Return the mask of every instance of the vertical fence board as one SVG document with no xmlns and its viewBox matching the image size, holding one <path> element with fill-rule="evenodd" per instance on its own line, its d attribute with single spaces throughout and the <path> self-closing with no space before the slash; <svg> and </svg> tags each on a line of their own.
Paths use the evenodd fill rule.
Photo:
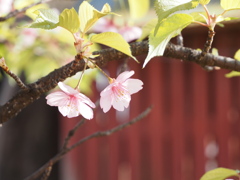
<svg viewBox="0 0 240 180">
<path fill-rule="evenodd" d="M 193 106 L 194 104 L 193 111 L 193 128 L 194 144 L 195 158 L 194 156 L 195 161 L 194 165 L 195 173 L 195 179 L 199 179 L 204 172 L 205 161 L 204 160 L 204 147 L 203 142 L 204 144 L 205 131 L 205 127 L 207 123 L 208 119 L 206 113 L 207 115 L 207 105 L 209 101 L 207 98 L 207 84 L 206 82 L 207 76 L 206 72 L 202 70 L 199 66 L 194 65 L 192 68 L 193 84 Z"/>
<path fill-rule="evenodd" d="M 184 111 L 184 91 L 183 85 L 184 83 L 183 76 L 179 76 L 179 74 L 183 74 L 183 63 L 179 61 L 171 61 L 171 87 L 170 89 L 171 95 L 168 100 L 172 102 L 171 106 L 170 123 L 171 121 L 170 127 L 171 125 L 171 137 L 173 152 L 172 165 L 173 179 L 177 179 L 182 180 L 182 171 L 181 167 L 183 158 L 183 131 L 184 125 L 183 121 L 184 117 L 183 113 Z"/>
</svg>

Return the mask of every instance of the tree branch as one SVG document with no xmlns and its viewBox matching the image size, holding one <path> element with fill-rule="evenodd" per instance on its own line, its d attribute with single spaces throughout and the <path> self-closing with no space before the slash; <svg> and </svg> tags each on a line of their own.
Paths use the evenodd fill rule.
<svg viewBox="0 0 240 180">
<path fill-rule="evenodd" d="M 71 146 L 67 148 L 63 148 L 58 154 L 51 159 L 35 172 L 24 180 L 33 180 L 37 178 L 46 172 L 48 173 L 50 171 L 47 169 L 62 159 L 65 154 L 77 147 L 83 143 L 91 139 L 96 138 L 102 137 L 104 136 L 108 136 L 125 128 L 141 120 L 145 117 L 151 112 L 152 108 L 152 106 L 150 106 L 135 118 L 128 122 L 120 125 L 108 130 L 96 132 L 80 140 Z M 78 125 L 77 125 L 70 131 L 74 131 L 75 134 L 75 130 Z M 83 121 L 80 121 L 80 125 L 81 123 Z"/>
<path fill-rule="evenodd" d="M 34 3 L 19 10 L 15 10 L 11 12 L 4 17 L 0 17 L 0 22 L 6 21 L 7 20 L 13 17 L 15 17 L 19 14 L 23 13 L 28 9 L 36 5 L 43 3 L 41 0 L 40 2 Z"/>
<path fill-rule="evenodd" d="M 77 55 L 73 61 L 66 65 L 60 68 L 55 70 L 44 77 L 40 79 L 34 83 L 27 85 L 28 89 L 26 90 L 19 90 L 7 103 L 0 107 L 0 124 L 1 124 L 16 116 L 20 111 L 30 104 L 36 100 L 42 95 L 47 92 L 56 87 L 58 82 L 63 81 L 67 78 L 73 76 L 78 72 L 83 70 L 84 66 L 84 61 Z M 202 66 L 217 66 L 224 69 L 228 69 L 238 71 L 240 71 L 240 61 L 230 58 L 221 56 L 217 56 L 207 53 L 201 60 L 201 51 L 195 50 L 188 48 L 176 45 L 169 43 L 165 51 L 164 56 L 167 57 L 189 61 L 194 62 Z M 103 67 L 105 65 L 109 62 L 115 60 L 120 60 L 128 56 L 112 48 L 109 48 L 92 53 L 100 55 L 94 59 L 99 67 Z M 148 41 L 143 41 L 141 42 L 135 42 L 130 44 L 133 56 L 137 56 L 140 55 L 147 54 L 148 50 Z"/>
</svg>

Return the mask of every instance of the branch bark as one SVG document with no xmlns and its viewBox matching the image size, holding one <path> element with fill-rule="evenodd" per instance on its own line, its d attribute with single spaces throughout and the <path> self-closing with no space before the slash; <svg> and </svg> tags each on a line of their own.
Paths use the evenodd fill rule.
<svg viewBox="0 0 240 180">
<path fill-rule="evenodd" d="M 56 87 L 58 82 L 63 81 L 67 78 L 73 76 L 78 72 L 83 70 L 84 65 L 84 61 L 77 55 L 73 61 L 66 65 L 55 70 L 44 77 L 40 79 L 34 83 L 27 85 L 28 89 L 24 90 L 19 90 L 10 100 L 0 107 L 0 124 L 1 124 L 16 116 L 20 111 L 36 100 L 42 95 L 47 92 Z M 228 69 L 238 71 L 240 71 L 240 61 L 228 57 L 220 56 L 216 56 L 212 54 L 208 53 L 201 59 L 201 51 L 194 50 L 190 48 L 180 46 L 169 43 L 165 50 L 164 57 L 172 58 L 194 62 L 202 66 L 217 66 L 224 69 Z M 120 60 L 128 56 L 112 48 L 110 48 L 99 51 L 92 53 L 100 55 L 94 59 L 99 67 L 103 67 L 105 65 L 109 62 L 115 60 Z M 148 41 L 144 41 L 140 42 L 135 42 L 130 44 L 133 56 L 137 56 L 147 54 L 148 50 Z"/>
</svg>

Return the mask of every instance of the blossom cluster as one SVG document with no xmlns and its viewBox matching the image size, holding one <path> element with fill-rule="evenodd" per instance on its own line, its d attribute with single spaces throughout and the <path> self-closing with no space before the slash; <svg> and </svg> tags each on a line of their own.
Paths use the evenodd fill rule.
<svg viewBox="0 0 240 180">
<path fill-rule="evenodd" d="M 138 79 L 134 79 L 130 78 L 134 73 L 134 71 L 125 71 L 119 75 L 116 79 L 110 78 L 109 84 L 100 94 L 100 106 L 105 113 L 109 111 L 112 106 L 115 110 L 122 111 L 128 107 L 131 100 L 131 95 L 138 92 L 142 89 L 143 82 Z M 51 93 L 46 97 L 48 105 L 53 106 L 57 106 L 59 111 L 63 116 L 67 116 L 69 118 L 76 117 L 80 115 L 89 120 L 93 118 L 93 112 L 92 108 L 95 108 L 95 104 L 85 95 L 79 92 L 79 90 L 73 88 L 59 81 L 58 85 L 61 90 Z"/>
</svg>

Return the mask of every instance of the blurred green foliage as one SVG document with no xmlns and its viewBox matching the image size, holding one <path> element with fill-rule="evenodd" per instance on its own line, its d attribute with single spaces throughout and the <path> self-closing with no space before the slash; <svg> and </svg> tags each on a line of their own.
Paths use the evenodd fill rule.
<svg viewBox="0 0 240 180">
<path fill-rule="evenodd" d="M 12 18 L 6 21 L 0 23 L 0 55 L 4 57 L 8 66 L 11 71 L 17 75 L 25 78 L 26 83 L 31 83 L 46 75 L 53 70 L 62 66 L 68 63 L 72 60 L 74 60 L 74 56 L 76 55 L 76 51 L 74 47 L 74 39 L 71 33 L 66 30 L 62 28 L 57 28 L 53 30 L 47 30 L 27 28 L 23 28 L 23 25 L 28 24 L 30 20 L 27 16 L 23 16 L 19 18 Z M 86 92 L 90 92 L 90 84 L 94 78 L 94 74 L 88 73 L 90 78 L 85 77 L 81 85 L 81 91 Z M 13 80 L 9 77 L 11 84 L 15 84 Z"/>
</svg>

